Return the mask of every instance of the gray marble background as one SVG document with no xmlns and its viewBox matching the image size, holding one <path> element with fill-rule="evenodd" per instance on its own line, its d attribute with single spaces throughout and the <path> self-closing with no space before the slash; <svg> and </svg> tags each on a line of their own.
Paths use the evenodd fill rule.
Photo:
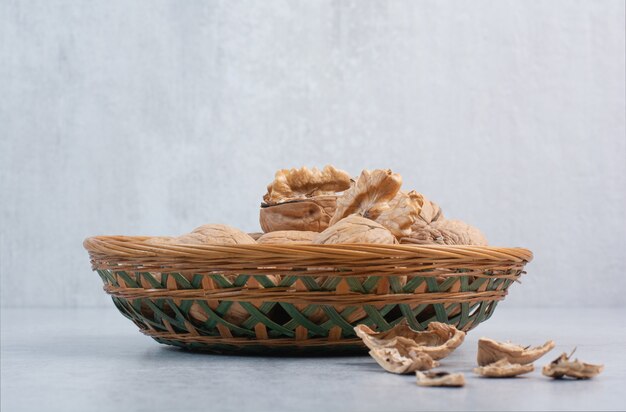
<svg viewBox="0 0 626 412">
<path fill-rule="evenodd" d="M 521 284 L 512 286 L 507 306 L 623 306 L 626 226 L 625 51 L 623 1 L 368 1 L 5 1 L 0 2 L 0 269 L 2 306 L 110 306 L 81 246 L 83 238 L 97 234 L 179 234 L 205 223 L 225 222 L 249 231 L 258 231 L 257 207 L 275 168 L 334 164 L 356 175 L 362 168 L 388 167 L 404 175 L 405 187 L 419 190 L 438 202 L 449 217 L 461 218 L 481 227 L 494 245 L 529 247 L 536 256 Z"/>
</svg>

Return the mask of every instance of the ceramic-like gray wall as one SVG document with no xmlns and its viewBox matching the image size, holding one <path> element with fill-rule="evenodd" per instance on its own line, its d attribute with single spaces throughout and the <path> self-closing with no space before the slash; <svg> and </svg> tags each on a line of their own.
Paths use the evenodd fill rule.
<svg viewBox="0 0 626 412">
<path fill-rule="evenodd" d="M 404 176 L 406 188 L 415 188 L 439 202 L 448 216 L 461 218 L 481 227 L 494 245 L 529 246 L 537 255 L 521 285 L 512 286 L 507 305 L 621 305 L 626 283 L 624 273 L 626 190 L 624 1 L 248 1 L 0 1 L 0 269 L 2 306 L 42 305 L 51 306 L 110 305 L 80 243 L 93 234 L 178 234 L 207 222 L 226 222 L 252 232 L 258 229 L 257 207 L 275 168 L 332 163 L 357 175 L 361 168 L 390 167 Z"/>
</svg>

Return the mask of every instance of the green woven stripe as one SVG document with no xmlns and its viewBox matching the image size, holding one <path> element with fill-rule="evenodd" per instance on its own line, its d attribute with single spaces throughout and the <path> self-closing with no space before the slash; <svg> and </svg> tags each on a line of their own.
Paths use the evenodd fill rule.
<svg viewBox="0 0 626 412">
<path fill-rule="evenodd" d="M 208 276 L 220 287 L 223 288 L 228 288 L 233 286 L 223 275 L 213 274 Z"/>
<path fill-rule="evenodd" d="M 458 321 L 457 322 L 458 327 L 462 329 L 469 321 L 470 306 L 468 302 L 464 302 L 460 304 L 460 310 L 461 310 Z"/>
<path fill-rule="evenodd" d="M 189 289 L 193 288 L 192 284 L 184 277 L 181 274 L 177 273 L 172 273 L 168 275 L 172 277 L 173 277 L 178 285 L 179 289 Z"/>
<path fill-rule="evenodd" d="M 267 276 L 263 275 L 254 275 L 253 278 L 261 285 L 265 288 L 269 288 L 276 287 L 276 286 Z"/>
<path fill-rule="evenodd" d="M 485 316 L 479 321 L 482 322 L 490 318 L 494 312 L 496 307 L 498 303 L 497 301 L 493 301 L 488 304 L 488 306 Z"/>
<path fill-rule="evenodd" d="M 478 304 L 478 311 L 473 314 L 473 317 L 471 314 L 472 320 L 472 322 L 470 327 L 472 328 L 478 325 L 484 318 L 486 306 L 487 305 L 483 302 L 482 302 Z"/>
<path fill-rule="evenodd" d="M 299 278 L 302 283 L 306 286 L 309 291 L 318 291 L 322 290 L 322 289 L 318 283 L 311 277 L 303 276 Z"/>
<path fill-rule="evenodd" d="M 452 277 L 447 279 L 438 286 L 438 290 L 439 292 L 443 292 L 447 291 L 455 284 L 460 280 L 456 277 Z"/>
<path fill-rule="evenodd" d="M 279 282 L 279 286 L 282 287 L 288 287 L 293 285 L 300 277 L 296 276 L 286 276 Z M 305 278 L 305 276 L 302 276 L 302 278 Z"/>
<path fill-rule="evenodd" d="M 234 324 L 226 320 L 235 302 L 221 299 L 215 309 L 211 309 L 206 300 L 198 299 L 140 298 L 130 299 L 113 296 L 113 302 L 121 313 L 142 328 L 168 332 L 165 322 L 177 333 L 189 333 L 189 324 L 193 325 L 194 332 L 204 336 L 222 336 L 216 325 L 225 326 L 234 337 L 252 338 L 256 336 L 255 325 L 266 325 L 268 338 L 295 338 L 295 329 L 301 326 L 307 330 L 308 338 L 326 338 L 332 328 L 339 327 L 343 338 L 354 337 L 353 327 L 357 324 L 364 324 L 379 330 L 387 330 L 405 319 L 414 330 L 424 330 L 430 322 L 437 321 L 453 324 L 464 330 L 471 329 L 492 315 L 497 305 L 496 301 L 424 304 L 388 304 L 378 308 L 370 304 L 346 306 L 340 312 L 332 305 L 309 304 L 300 309 L 294 304 L 279 302 L 263 302 L 257 307 L 249 302 L 237 302 L 248 315 L 240 324 Z M 352 293 L 376 293 L 380 282 L 384 280 L 389 282 L 389 293 L 412 293 L 426 283 L 426 293 L 440 293 L 453 290 L 468 291 L 506 289 L 515 281 L 496 277 L 501 274 L 512 273 L 519 274 L 519 271 L 486 271 L 487 278 L 476 278 L 471 275 L 473 271 L 458 269 L 456 273 L 468 273 L 468 276 L 441 276 L 445 279 L 438 282 L 439 277 L 409 275 L 404 285 L 401 277 L 387 277 L 377 276 L 359 277 L 319 276 L 323 278 L 318 284 L 316 277 L 292 275 L 283 277 L 277 286 L 267 275 L 248 275 L 226 276 L 218 274 L 205 275 L 197 274 L 184 276 L 179 273 L 156 274 L 148 272 L 133 272 L 102 270 L 96 271 L 104 283 L 119 287 L 118 278 L 129 288 L 141 288 L 145 285 L 154 289 L 166 289 L 168 279 L 173 279 L 179 289 L 202 289 L 205 277 L 210 277 L 218 288 L 243 288 L 253 278 L 264 288 L 283 287 L 293 287 L 298 279 L 308 291 L 333 291 L 344 278 Z M 157 341 L 196 350 L 233 350 L 233 345 L 194 343 L 183 343 L 168 339 L 156 338 Z M 206 314 L 206 321 L 197 319 L 197 314 L 192 315 L 192 308 L 199 309 Z M 319 317 L 320 311 L 325 315 L 323 320 L 311 320 L 313 316 Z M 250 346 L 250 351 L 262 351 L 263 347 Z M 354 316 L 362 308 L 364 315 Z"/>
<path fill-rule="evenodd" d="M 328 277 L 322 284 L 322 289 L 327 290 L 335 290 L 337 286 L 340 282 L 342 279 L 338 277 Z"/>
<path fill-rule="evenodd" d="M 290 330 L 294 330 L 296 326 L 302 326 L 309 330 L 309 331 L 319 335 L 326 336 L 328 331 L 309 320 L 307 316 L 303 316 L 303 314 L 292 304 L 285 303 L 281 303 L 281 305 L 285 310 L 293 319 L 286 325 Z M 302 312 L 307 314 L 311 314 L 315 310 L 312 306 L 309 310 Z"/>
<path fill-rule="evenodd" d="M 261 312 L 253 305 L 249 303 L 245 302 L 240 302 L 241 306 L 249 312 L 252 318 L 258 322 L 262 323 L 267 327 L 274 331 L 280 332 L 286 336 L 293 337 L 294 335 L 293 331 L 277 323 L 270 319 Z M 283 303 L 280 303 L 282 307 Z"/>
<path fill-rule="evenodd" d="M 264 302 L 260 305 L 258 310 L 262 313 L 266 315 L 270 312 L 272 308 L 277 305 L 277 302 Z M 257 319 L 253 317 L 250 317 L 243 322 L 242 326 L 245 328 L 252 330 L 257 323 L 258 323 Z"/>
<path fill-rule="evenodd" d="M 356 278 L 352 277 L 350 278 L 346 278 L 347 283 L 350 288 L 351 292 L 363 293 L 364 294 L 368 292 L 363 288 L 363 287 L 361 282 Z"/>
<path fill-rule="evenodd" d="M 404 293 L 403 286 L 400 281 L 400 278 L 396 277 L 390 277 L 389 280 L 390 288 L 393 293 Z"/>
<path fill-rule="evenodd" d="M 239 275 L 235 277 L 233 283 L 232 283 L 234 287 L 241 287 L 245 286 L 247 282 L 250 278 L 250 275 Z"/>
<path fill-rule="evenodd" d="M 116 272 L 117 276 L 123 279 L 127 286 L 129 287 L 136 288 L 141 287 L 139 284 L 124 271 L 118 271 L 120 272 Z"/>
<path fill-rule="evenodd" d="M 487 278 L 476 278 L 469 286 L 469 291 L 477 291 L 486 281 L 487 283 L 489 279 Z"/>
<path fill-rule="evenodd" d="M 411 293 L 416 289 L 424 282 L 426 278 L 422 277 L 415 277 L 410 279 L 409 279 L 406 284 L 403 288 L 403 292 L 407 293 Z"/>
<path fill-rule="evenodd" d="M 367 313 L 368 317 L 367 319 L 371 325 L 376 325 L 377 328 L 380 328 L 380 330 L 384 330 L 389 329 L 389 325 L 387 322 L 377 309 L 371 305 L 364 305 L 363 310 Z"/>
<path fill-rule="evenodd" d="M 152 288 L 160 289 L 164 288 L 164 287 L 160 282 L 155 279 L 153 275 L 148 272 L 143 272 L 145 273 L 138 273 L 137 276 L 144 279 L 149 283 Z M 194 288 L 197 288 L 197 286 L 193 285 Z"/>
<path fill-rule="evenodd" d="M 114 275 L 111 271 L 105 270 L 97 270 L 97 274 L 98 273 L 105 284 L 110 284 L 114 286 L 119 287 L 119 284 L 116 279 Z"/>
<path fill-rule="evenodd" d="M 400 304 L 399 307 L 402 313 L 402 314 L 407 321 L 410 327 L 415 330 L 423 330 L 424 328 L 417 320 L 415 315 L 413 311 L 410 306 L 411 305 L 405 304 Z"/>
<path fill-rule="evenodd" d="M 217 324 L 221 324 L 227 327 L 235 335 L 240 334 L 244 336 L 253 336 L 256 334 L 254 332 L 246 328 L 239 326 L 235 325 L 223 318 L 220 314 L 215 311 L 213 311 L 205 301 L 196 300 L 196 302 L 202 309 L 206 313 L 209 318 L 205 323 L 204 321 L 203 327 L 207 329 L 214 330 L 216 334 L 220 333 L 215 328 Z M 234 302 L 226 302 L 231 304 Z"/>
<path fill-rule="evenodd" d="M 343 331 L 343 333 L 349 336 L 354 334 L 354 326 L 349 323 L 338 313 L 334 307 L 330 306 L 323 306 L 322 308 L 331 321 L 333 321 L 334 325 L 339 326 Z"/>
</svg>

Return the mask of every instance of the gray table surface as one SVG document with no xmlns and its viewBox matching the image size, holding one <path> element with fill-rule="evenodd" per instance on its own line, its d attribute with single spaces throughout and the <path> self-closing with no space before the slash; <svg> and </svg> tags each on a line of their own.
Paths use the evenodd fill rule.
<svg viewBox="0 0 626 412">
<path fill-rule="evenodd" d="M 99 309 L 1 309 L 1 411 L 5 412 L 25 410 L 102 411 L 150 411 L 173 410 L 197 411 L 286 410 L 362 411 L 459 410 L 626 410 L 626 325 L 624 309 L 508 309 L 505 301 L 497 309 L 492 318 L 469 334 L 464 344 L 448 358 L 443 360 L 441 369 L 465 372 L 467 384 L 464 388 L 424 388 L 416 386 L 414 375 L 399 376 L 384 372 L 369 356 L 310 358 L 251 357 L 195 354 L 158 344 L 138 332 L 133 324 L 121 316 L 114 307 Z M 475 364 L 476 340 L 482 336 L 528 344 L 539 344 L 550 338 L 556 340 L 557 348 L 537 362 L 535 373 L 514 379 L 484 379 L 473 375 L 471 371 Z M 605 372 L 591 381 L 554 381 L 542 376 L 540 370 L 542 365 L 576 346 L 576 356 L 590 363 L 605 363 Z"/>
</svg>

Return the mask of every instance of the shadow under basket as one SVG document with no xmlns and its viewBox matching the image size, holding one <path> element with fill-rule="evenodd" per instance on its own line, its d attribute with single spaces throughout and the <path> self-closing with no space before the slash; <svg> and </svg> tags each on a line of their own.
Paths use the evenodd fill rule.
<svg viewBox="0 0 626 412">
<path fill-rule="evenodd" d="M 142 332 L 161 343 L 193 350 L 226 353 L 269 354 L 340 354 L 365 352 L 365 348 L 352 329 L 360 323 L 379 331 L 387 330 L 405 319 L 413 329 L 422 330 L 432 321 L 449 323 L 466 332 L 491 316 L 498 302 L 506 296 L 508 287 L 521 276 L 525 264 L 532 259 L 532 252 L 522 248 L 356 244 L 326 245 L 226 245 L 150 244 L 147 237 L 99 236 L 86 239 L 84 245 L 90 255 L 92 266 L 104 281 L 104 288 L 122 314 L 134 322 Z"/>
</svg>

